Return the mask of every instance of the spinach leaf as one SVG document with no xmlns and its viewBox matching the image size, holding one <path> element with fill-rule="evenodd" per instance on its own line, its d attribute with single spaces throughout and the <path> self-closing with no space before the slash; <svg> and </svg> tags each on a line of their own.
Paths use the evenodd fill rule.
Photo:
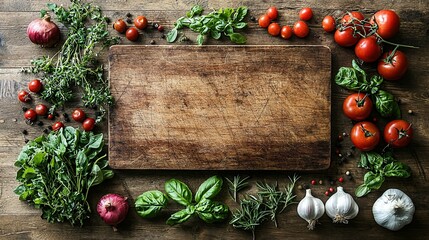
<svg viewBox="0 0 429 240">
<path fill-rule="evenodd" d="M 161 192 L 157 190 L 154 190 L 145 192 L 136 198 L 135 204 L 136 210 L 139 216 L 143 218 L 152 218 L 158 215 L 162 209 L 166 206 L 168 200 L 166 196 Z"/>
<path fill-rule="evenodd" d="M 165 190 L 168 196 L 175 201 L 180 204 L 184 206 L 186 206 L 191 205 L 192 199 L 192 193 L 188 186 L 182 182 L 178 180 L 174 179 L 169 179 L 165 184 Z"/>
<path fill-rule="evenodd" d="M 217 195 L 220 191 L 222 187 L 223 183 L 223 179 L 217 176 L 212 176 L 201 184 L 195 195 L 195 202 L 198 203 L 203 199 L 211 199 Z"/>
</svg>

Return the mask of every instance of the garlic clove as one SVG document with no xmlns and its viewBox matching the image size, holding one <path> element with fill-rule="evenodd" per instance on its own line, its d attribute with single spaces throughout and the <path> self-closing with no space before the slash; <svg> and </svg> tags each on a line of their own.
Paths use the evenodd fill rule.
<svg viewBox="0 0 429 240">
<path fill-rule="evenodd" d="M 327 201 L 325 205 L 326 212 L 328 216 L 332 219 L 334 223 L 342 223 L 347 224 L 349 220 L 355 218 L 359 212 L 359 208 L 357 204 L 354 200 L 352 196 L 344 191 L 343 187 L 339 186 L 336 193 L 331 196 Z"/>
<path fill-rule="evenodd" d="M 323 202 L 319 199 L 314 197 L 311 193 L 311 189 L 307 189 L 305 197 L 300 201 L 297 208 L 297 212 L 299 216 L 308 222 L 308 226 L 306 227 L 310 230 L 314 229 L 318 219 L 323 216 L 325 210 Z"/>
</svg>

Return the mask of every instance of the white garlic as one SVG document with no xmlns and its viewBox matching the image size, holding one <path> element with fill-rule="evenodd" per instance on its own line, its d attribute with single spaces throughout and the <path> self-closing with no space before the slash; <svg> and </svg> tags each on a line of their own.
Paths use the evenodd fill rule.
<svg viewBox="0 0 429 240">
<path fill-rule="evenodd" d="M 311 189 L 307 189 L 305 197 L 299 202 L 297 209 L 298 215 L 302 218 L 308 222 L 308 226 L 307 226 L 309 230 L 313 230 L 318 219 L 323 216 L 325 210 L 323 202 L 319 199 L 312 196 L 311 191 Z"/>
<path fill-rule="evenodd" d="M 359 207 L 350 194 L 344 192 L 343 187 L 339 186 L 336 193 L 331 196 L 327 201 L 325 205 L 326 212 L 328 216 L 332 219 L 334 223 L 342 223 L 347 224 L 348 220 L 352 219 L 356 217 L 359 211 Z"/>
<path fill-rule="evenodd" d="M 381 197 L 377 199 L 373 206 L 372 210 L 375 220 L 379 225 L 384 227 L 390 230 L 395 231 L 399 230 L 403 227 L 408 224 L 412 221 L 415 210 L 414 204 L 411 199 L 405 193 L 400 190 L 396 189 L 388 189 L 383 193 Z"/>
</svg>

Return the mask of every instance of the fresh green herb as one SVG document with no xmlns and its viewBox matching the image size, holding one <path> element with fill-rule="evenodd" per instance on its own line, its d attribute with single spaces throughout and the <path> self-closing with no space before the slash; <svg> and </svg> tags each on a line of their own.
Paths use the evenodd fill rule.
<svg viewBox="0 0 429 240">
<path fill-rule="evenodd" d="M 364 70 L 359 67 L 359 66 L 354 59 L 352 62 L 352 67 L 341 67 L 335 77 L 336 84 L 347 89 L 357 91 L 364 92 L 370 94 L 372 98 L 375 103 L 376 108 L 380 115 L 384 117 L 392 117 L 401 118 L 401 112 L 398 104 L 395 100 L 393 95 L 386 91 L 380 89 L 380 85 L 383 83 L 383 79 L 380 75 L 375 75 L 368 79 L 367 75 Z"/>
<path fill-rule="evenodd" d="M 166 205 L 168 201 L 167 197 L 160 191 L 156 190 L 153 190 L 145 192 L 136 198 L 135 203 L 135 207 L 137 212 L 140 217 L 145 218 L 152 218 L 157 216 Z"/>
<path fill-rule="evenodd" d="M 238 193 L 249 185 L 249 184 L 247 180 L 251 177 L 247 176 L 241 179 L 240 175 L 236 175 L 238 176 L 234 176 L 233 180 L 231 180 L 227 178 L 225 178 L 227 181 L 229 189 L 229 193 L 234 202 L 237 202 Z"/>
<path fill-rule="evenodd" d="M 84 220 L 89 218 L 91 210 L 87 199 L 90 188 L 101 183 L 105 180 L 113 177 L 113 172 L 110 170 L 106 170 L 108 163 L 105 155 L 100 155 L 104 145 L 103 136 L 101 133 L 96 135 L 91 132 L 81 131 L 72 127 L 66 127 L 52 132 L 48 135 L 43 135 L 27 143 L 23 148 L 15 164 L 19 168 L 17 172 L 17 179 L 21 184 L 15 189 L 15 193 L 19 195 L 19 199 L 27 202 L 42 210 L 42 218 L 50 222 L 61 222 L 68 221 L 73 225 L 83 225 Z"/>
<path fill-rule="evenodd" d="M 206 15 L 202 15 L 204 9 L 199 5 L 195 5 L 186 13 L 186 17 L 181 17 L 175 22 L 175 26 L 167 35 L 166 39 L 169 43 L 176 41 L 178 34 L 178 30 L 182 29 L 185 27 L 189 28 L 193 31 L 199 33 L 196 40 L 199 46 L 205 42 L 207 35 L 215 39 L 219 39 L 222 34 L 230 38 L 230 41 L 234 43 L 243 44 L 246 42 L 246 38 L 241 34 L 234 31 L 247 27 L 247 23 L 243 21 L 248 11 L 247 7 L 238 7 L 237 9 L 229 8 L 219 9 L 218 11 L 214 11 Z"/>
<path fill-rule="evenodd" d="M 355 196 L 360 197 L 365 196 L 373 190 L 379 189 L 382 185 L 386 177 L 395 177 L 408 178 L 411 174 L 410 168 L 405 164 L 401 162 L 395 160 L 391 155 L 387 154 L 383 156 L 377 153 L 371 152 L 363 152 L 358 166 L 369 170 L 364 176 L 364 183 L 357 187 L 355 191 Z"/>
<path fill-rule="evenodd" d="M 45 56 L 32 60 L 29 71 L 35 74 L 43 73 L 44 90 L 40 93 L 42 98 L 52 104 L 50 111 L 51 112 L 77 97 L 77 92 L 73 87 L 78 87 L 82 89 L 83 93 L 82 98 L 83 104 L 88 107 L 98 107 L 101 114 L 97 118 L 97 122 L 101 121 L 106 112 L 106 106 L 113 105 L 113 98 L 111 95 L 109 87 L 103 76 L 103 66 L 98 63 L 96 59 L 100 51 L 109 46 L 119 42 L 119 37 L 110 37 L 107 28 L 106 18 L 101 13 L 100 8 L 89 3 L 83 3 L 79 0 L 71 0 L 71 5 L 67 8 L 51 3 L 47 4 L 50 11 L 54 12 L 58 21 L 64 24 L 68 31 L 66 39 L 60 51 L 52 57 Z M 47 13 L 43 9 L 41 13 Z"/>
</svg>

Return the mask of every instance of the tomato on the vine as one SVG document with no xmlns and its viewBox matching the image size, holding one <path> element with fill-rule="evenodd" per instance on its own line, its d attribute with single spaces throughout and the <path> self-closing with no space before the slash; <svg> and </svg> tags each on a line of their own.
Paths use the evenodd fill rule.
<svg viewBox="0 0 429 240">
<path fill-rule="evenodd" d="M 52 130 L 56 131 L 59 130 L 59 129 L 64 127 L 64 124 L 61 122 L 55 122 L 52 126 Z"/>
<path fill-rule="evenodd" d="M 335 30 L 336 29 L 335 18 L 329 15 L 327 16 L 325 16 L 322 22 L 322 28 L 327 32 L 331 32 Z"/>
<path fill-rule="evenodd" d="M 35 108 L 35 110 L 37 114 L 37 115 L 41 116 L 45 116 L 48 112 L 48 109 L 46 105 L 42 104 L 38 104 Z"/>
<path fill-rule="evenodd" d="M 124 33 L 126 31 L 127 27 L 127 26 L 126 22 L 122 19 L 118 19 L 114 22 L 113 27 L 114 29 L 120 33 Z"/>
<path fill-rule="evenodd" d="M 400 23 L 400 19 L 398 15 L 394 11 L 390 10 L 380 10 L 373 15 L 370 20 L 370 23 L 377 26 L 377 33 L 381 38 L 386 39 L 392 38 L 394 36 L 399 32 Z"/>
<path fill-rule="evenodd" d="M 406 55 L 402 51 L 396 50 L 393 54 L 392 51 L 391 51 L 384 53 L 380 60 L 379 60 L 377 68 L 378 73 L 385 79 L 387 80 L 394 81 L 401 79 L 406 72 L 408 67 L 408 61 Z"/>
<path fill-rule="evenodd" d="M 269 8 L 268 9 L 266 13 L 266 14 L 270 20 L 274 20 L 277 19 L 278 15 L 278 11 L 276 7 L 273 6 Z"/>
<path fill-rule="evenodd" d="M 35 112 L 33 109 L 28 109 L 30 110 L 27 110 L 24 114 L 25 119 L 32 121 L 36 120 L 37 116 L 36 110 Z"/>
<path fill-rule="evenodd" d="M 311 8 L 307 7 L 306 7 L 302 9 L 301 9 L 299 13 L 299 18 L 304 21 L 306 21 L 310 20 L 313 16 L 313 12 Z"/>
<path fill-rule="evenodd" d="M 366 121 L 362 122 L 360 122 L 355 124 L 352 129 L 350 134 L 351 140 L 355 147 L 360 150 L 363 151 L 368 151 L 372 150 L 379 144 L 380 138 L 380 134 L 379 130 L 376 125 L 370 122 Z"/>
<path fill-rule="evenodd" d="M 364 15 L 360 12 L 356 11 L 352 11 L 345 14 L 339 22 L 345 26 L 349 26 L 353 24 L 359 24 L 359 20 L 361 21 L 365 19 Z"/>
<path fill-rule="evenodd" d="M 273 36 L 278 36 L 280 33 L 281 29 L 279 24 L 274 22 L 275 23 L 271 23 L 268 27 L 268 33 Z"/>
<path fill-rule="evenodd" d="M 18 97 L 19 101 L 26 103 L 27 103 L 31 101 L 31 96 L 27 91 L 23 90 L 22 90 L 18 92 Z"/>
<path fill-rule="evenodd" d="M 94 128 L 95 124 L 95 120 L 92 118 L 87 118 L 83 121 L 82 126 L 85 131 L 90 131 Z"/>
<path fill-rule="evenodd" d="M 78 122 L 83 122 L 85 120 L 86 116 L 85 112 L 83 110 L 79 109 L 76 109 L 72 112 L 72 116 L 73 120 L 77 121 Z"/>
<path fill-rule="evenodd" d="M 141 30 L 145 29 L 147 27 L 148 21 L 146 17 L 144 16 L 138 16 L 134 19 L 134 23 L 135 27 L 136 27 Z"/>
<path fill-rule="evenodd" d="M 355 48 L 355 53 L 357 57 L 361 60 L 365 62 L 374 62 L 380 57 L 382 53 L 382 49 L 380 45 L 377 41 L 377 38 L 373 35 L 368 37 L 360 39 L 356 45 Z"/>
<path fill-rule="evenodd" d="M 367 118 L 368 118 L 371 113 L 373 105 L 372 101 L 369 97 L 369 96 L 363 93 L 355 93 L 350 95 L 344 100 L 343 105 L 343 111 L 346 116 L 352 120 L 359 121 L 361 121 Z"/>
<path fill-rule="evenodd" d="M 136 41 L 138 39 L 139 35 L 139 33 L 137 29 L 133 27 L 129 28 L 126 32 L 126 38 L 131 41 Z"/>
<path fill-rule="evenodd" d="M 263 28 L 267 28 L 269 25 L 271 21 L 271 19 L 267 16 L 269 15 L 264 14 L 266 15 L 262 15 L 258 20 L 259 26 Z"/>
<path fill-rule="evenodd" d="M 411 125 L 411 124 L 404 120 L 393 120 L 386 125 L 384 131 L 384 140 L 390 145 L 395 148 L 401 148 L 406 146 L 410 143 L 413 136 L 413 129 Z"/>
<path fill-rule="evenodd" d="M 348 28 L 342 31 L 338 29 L 335 31 L 334 38 L 335 42 L 339 45 L 343 47 L 349 47 L 353 46 L 358 42 L 361 37 L 357 34 L 354 34 L 354 30 L 350 28 Z"/>
<path fill-rule="evenodd" d="M 292 37 L 293 33 L 293 31 L 291 27 L 289 26 L 283 26 L 281 29 L 281 30 L 280 34 L 283 39 L 288 39 Z"/>
<path fill-rule="evenodd" d="M 33 79 L 35 80 L 31 80 L 28 85 L 28 89 L 32 92 L 36 93 L 40 92 L 43 86 L 41 81 L 37 79 Z"/>
<path fill-rule="evenodd" d="M 309 33 L 309 31 L 310 31 L 308 26 L 307 23 L 301 20 L 300 20 L 296 22 L 293 27 L 293 31 L 296 36 L 300 38 L 302 38 L 306 37 Z"/>
</svg>

